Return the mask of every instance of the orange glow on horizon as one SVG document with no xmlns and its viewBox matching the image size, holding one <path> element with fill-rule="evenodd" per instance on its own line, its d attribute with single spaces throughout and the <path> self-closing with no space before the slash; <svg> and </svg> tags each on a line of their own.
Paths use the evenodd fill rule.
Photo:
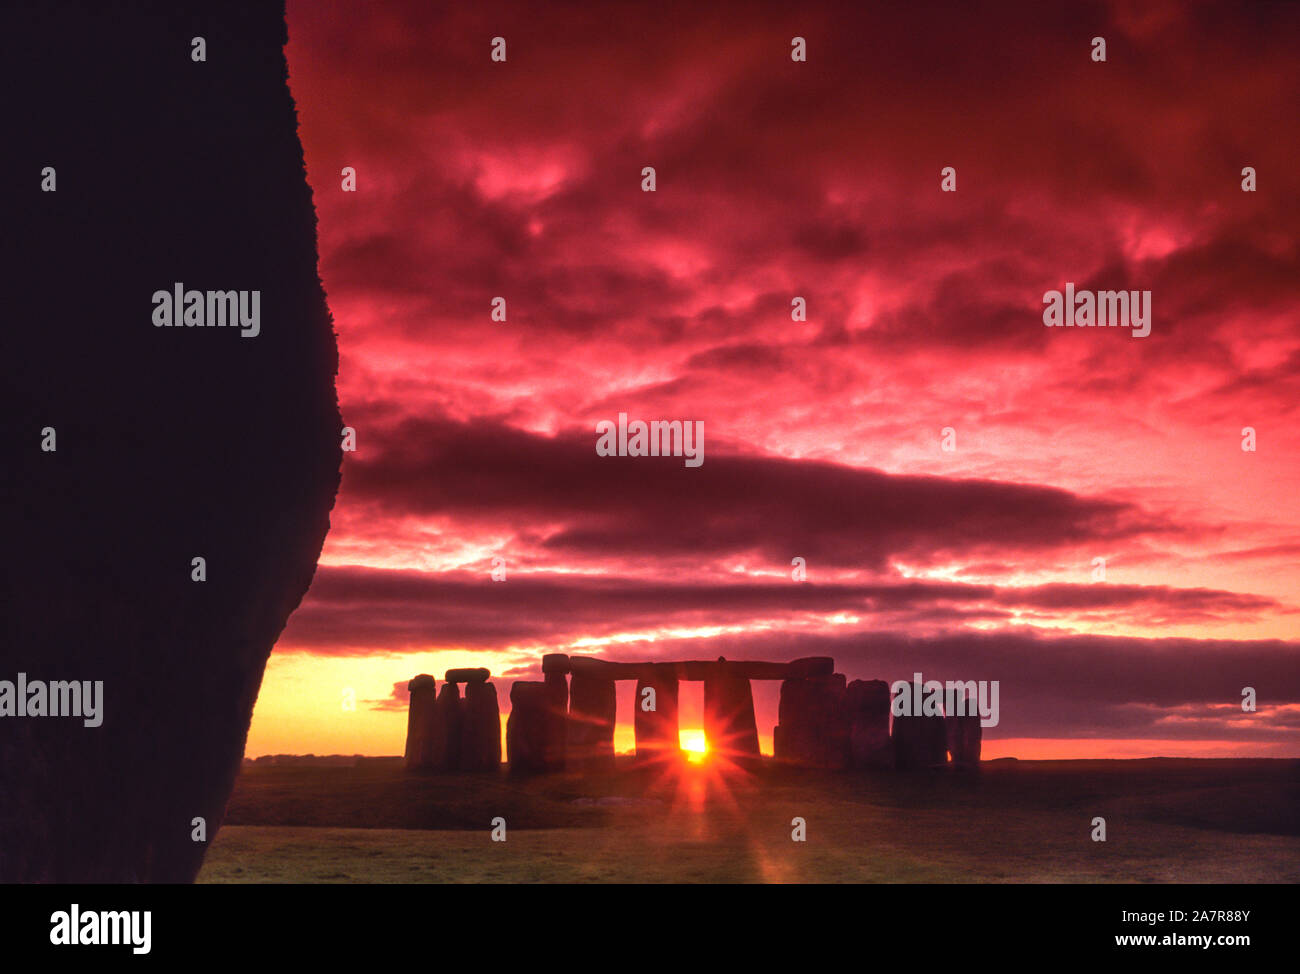
<svg viewBox="0 0 1300 974">
<path fill-rule="evenodd" d="M 268 661 L 244 752 L 250 759 L 269 754 L 327 754 L 399 756 L 403 753 L 407 723 L 406 702 L 393 698 L 394 685 L 421 671 L 441 675 L 447 668 L 475 663 L 501 674 L 516 662 L 509 654 L 479 654 L 469 659 L 462 650 L 443 650 L 373 657 L 312 655 L 307 653 L 276 651 Z M 1196 758 L 1269 757 L 1294 759 L 1300 756 L 1300 746 L 1294 741 L 1228 741 L 1209 739 L 1009 738 L 985 736 L 981 753 L 985 761 L 1009 756 L 1025 760 L 1131 759 L 1158 756 Z M 615 748 L 618 753 L 631 753 L 635 747 L 632 713 L 634 701 L 630 691 L 619 700 L 620 711 L 615 730 Z M 703 732 L 698 726 L 678 730 L 683 756 L 693 763 L 701 763 L 708 752 Z M 772 755 L 771 727 L 775 716 L 758 695 L 760 741 L 763 755 Z M 508 716 L 510 676 L 494 678 L 500 700 L 502 724 Z M 683 711 L 683 722 L 696 723 L 701 719 L 697 708 Z M 708 763 L 713 764 L 720 756 L 714 751 Z M 343 704 L 355 699 L 352 709 Z"/>
</svg>

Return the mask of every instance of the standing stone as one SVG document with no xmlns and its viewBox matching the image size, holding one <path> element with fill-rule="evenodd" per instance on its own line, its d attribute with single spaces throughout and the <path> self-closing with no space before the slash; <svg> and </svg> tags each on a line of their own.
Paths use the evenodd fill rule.
<svg viewBox="0 0 1300 974">
<path fill-rule="evenodd" d="M 851 724 L 847 707 L 847 680 L 844 674 L 836 673 L 829 677 L 813 681 L 821 684 L 826 703 L 823 730 L 825 743 L 822 758 L 824 768 L 839 770 L 848 766 L 850 759 L 850 738 Z"/>
<path fill-rule="evenodd" d="M 407 683 L 409 692 L 408 727 L 405 752 L 405 767 L 409 770 L 422 770 L 434 768 L 437 748 L 438 728 L 436 716 L 436 681 L 430 674 L 420 674 Z"/>
<path fill-rule="evenodd" d="M 562 657 L 565 665 L 563 669 L 558 668 L 546 669 L 546 663 L 551 656 L 543 657 L 544 684 L 546 689 L 546 707 L 543 752 L 546 770 L 561 771 L 565 768 L 567 747 L 569 692 L 567 678 L 567 657 Z"/>
<path fill-rule="evenodd" d="M 941 768 L 947 765 L 947 732 L 944 716 L 925 716 L 921 718 L 924 728 L 923 739 L 925 743 L 923 757 L 926 762 L 925 766 L 931 768 Z"/>
<path fill-rule="evenodd" d="M 568 762 L 576 769 L 589 772 L 611 770 L 614 764 L 613 740 L 616 716 L 616 701 L 615 680 L 574 672 L 571 677 L 569 690 L 570 702 L 568 729 Z"/>
<path fill-rule="evenodd" d="M 459 766 L 464 771 L 491 771 L 499 769 L 501 761 L 501 730 L 499 710 L 495 687 L 491 682 L 473 682 L 466 685 L 462 711 L 463 715 Z"/>
<path fill-rule="evenodd" d="M 900 770 L 926 769 L 945 765 L 947 760 L 947 734 L 943 715 L 928 716 L 914 712 L 910 715 L 894 716 L 892 738 L 894 745 L 896 767 Z M 911 688 L 911 707 L 918 710 L 924 697 L 921 685 L 917 684 Z M 908 692 L 900 689 L 900 693 Z"/>
<path fill-rule="evenodd" d="M 814 722 L 810 683 L 804 678 L 790 678 L 782 681 L 778 709 L 778 724 L 774 729 L 774 756 L 780 761 L 798 764 L 810 763 L 815 750 L 813 726 Z"/>
<path fill-rule="evenodd" d="M 516 681 L 510 690 L 511 711 L 507 721 L 506 739 L 509 770 L 512 774 L 547 771 L 547 738 L 549 711 L 548 686 L 543 682 Z"/>
<path fill-rule="evenodd" d="M 432 762 L 432 767 L 438 770 L 456 770 L 459 758 L 462 725 L 461 700 L 458 686 L 454 683 L 444 683 L 438 694 L 436 704 L 436 720 L 438 744 Z"/>
<path fill-rule="evenodd" d="M 964 706 L 958 702 L 962 709 L 960 713 L 950 714 L 945 717 L 945 727 L 947 735 L 947 748 L 954 770 L 979 771 L 982 739 L 982 730 L 976 696 L 968 694 L 965 698 Z"/>
<path fill-rule="evenodd" d="M 745 767 L 755 767 L 759 764 L 760 753 L 752 694 L 749 680 L 729 672 L 724 658 L 720 658 L 712 673 L 704 682 L 704 732 L 709 750 Z"/>
<path fill-rule="evenodd" d="M 637 761 L 668 761 L 680 757 L 680 745 L 678 712 L 679 684 L 673 665 L 653 665 L 649 677 L 638 680 L 634 702 L 634 723 Z M 643 692 L 647 688 L 654 689 L 655 709 L 649 712 L 644 709 L 646 702 Z"/>
<path fill-rule="evenodd" d="M 846 707 L 850 730 L 850 761 L 853 768 L 892 768 L 894 763 L 890 732 L 890 697 L 888 683 L 880 680 L 865 681 L 856 679 L 846 686 Z"/>
<path fill-rule="evenodd" d="M 805 766 L 832 769 L 844 768 L 849 758 L 850 722 L 846 704 L 846 678 L 842 673 L 823 676 L 787 679 L 782 682 L 779 710 L 779 725 L 774 731 L 774 753 L 778 759 Z"/>
</svg>

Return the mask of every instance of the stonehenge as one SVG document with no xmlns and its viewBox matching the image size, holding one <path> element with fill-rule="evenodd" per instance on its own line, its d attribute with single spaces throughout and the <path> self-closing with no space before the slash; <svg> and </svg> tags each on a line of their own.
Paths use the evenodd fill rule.
<svg viewBox="0 0 1300 974">
<path fill-rule="evenodd" d="M 615 767 L 614 740 L 618 681 L 635 681 L 633 723 L 636 763 L 675 762 L 683 758 L 679 738 L 680 682 L 703 683 L 703 725 L 709 753 L 749 771 L 763 765 L 751 686 L 754 680 L 780 681 L 778 722 L 773 731 L 774 758 L 781 763 L 824 770 L 921 769 L 944 767 L 967 771 L 979 768 L 982 730 L 975 698 L 967 696 L 956 713 L 916 713 L 896 705 L 889 683 L 882 680 L 847 680 L 830 657 L 806 657 L 786 663 L 718 660 L 631 663 L 549 653 L 542 658 L 542 680 L 519 680 L 512 683 L 504 753 L 511 775 L 567 771 L 586 773 L 609 771 Z M 424 673 L 411 680 L 405 761 L 410 770 L 477 771 L 497 769 L 501 762 L 500 717 L 490 671 L 485 668 L 447 669 L 444 683 L 435 696 L 435 678 Z M 902 694 L 905 685 L 920 698 L 920 685 L 894 684 Z"/>
</svg>

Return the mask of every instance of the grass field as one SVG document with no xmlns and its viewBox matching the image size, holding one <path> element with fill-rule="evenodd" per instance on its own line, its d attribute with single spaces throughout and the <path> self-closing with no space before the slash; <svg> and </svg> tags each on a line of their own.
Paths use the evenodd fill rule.
<svg viewBox="0 0 1300 974">
<path fill-rule="evenodd" d="M 586 777 L 563 775 L 517 781 L 500 774 L 410 776 L 398 759 L 364 759 L 357 767 L 247 766 L 198 880 L 205 882 L 1300 882 L 1300 762 L 1267 760 L 1175 760 L 987 763 L 979 776 L 828 773 L 771 767 L 756 776 L 720 774 L 707 765 L 668 775 L 624 767 L 611 774 Z M 1106 820 L 1107 842 L 1091 841 L 1092 819 Z M 491 841 L 491 822 L 505 818 L 507 841 Z M 806 820 L 806 842 L 790 839 L 795 816 Z"/>
</svg>

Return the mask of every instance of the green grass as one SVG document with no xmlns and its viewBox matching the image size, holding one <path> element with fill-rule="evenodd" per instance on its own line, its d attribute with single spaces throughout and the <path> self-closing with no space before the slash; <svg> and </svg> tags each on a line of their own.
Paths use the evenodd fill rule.
<svg viewBox="0 0 1300 974">
<path fill-rule="evenodd" d="M 723 778 L 696 770 L 672 778 L 629 768 L 593 777 L 565 775 L 514 781 L 503 775 L 405 775 L 398 760 L 374 759 L 355 768 L 253 767 L 243 773 L 199 881 L 203 882 L 1300 882 L 1300 763 L 1284 761 L 999 762 L 988 764 L 976 780 L 950 775 L 837 774 L 770 768 L 758 777 Z M 490 841 L 490 821 L 497 815 L 507 819 L 507 842 Z M 797 815 L 807 821 L 807 842 L 792 842 L 790 822 Z M 1108 842 L 1090 841 L 1092 817 L 1106 818 Z"/>
</svg>

